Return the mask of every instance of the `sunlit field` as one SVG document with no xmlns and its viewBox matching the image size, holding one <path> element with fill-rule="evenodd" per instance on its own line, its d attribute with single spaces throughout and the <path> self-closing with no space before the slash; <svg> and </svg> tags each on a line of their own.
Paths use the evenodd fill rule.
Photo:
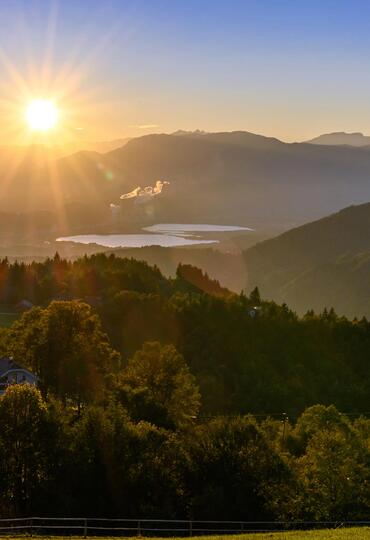
<svg viewBox="0 0 370 540">
<path fill-rule="evenodd" d="M 194 540 L 226 540 L 230 538 L 237 540 L 325 540 L 348 540 L 346 539 L 361 540 L 370 539 L 370 527 L 364 527 L 360 528 L 347 528 L 332 530 L 327 530 L 296 532 L 263 533 L 249 534 L 231 536 L 205 536 L 193 537 Z M 45 540 L 61 540 L 73 538 L 76 540 L 81 540 L 85 537 L 69 537 L 56 536 L 52 537 L 46 536 L 34 536 L 31 538 L 39 538 Z M 91 537 L 87 537 L 93 539 L 106 540 L 117 539 L 117 537 Z M 26 536 L 7 536 L 1 538 L 24 539 Z M 185 537 L 170 537 L 174 540 L 180 540 Z M 133 538 L 132 537 L 118 537 L 122 540 Z M 165 540 L 165 539 L 154 537 L 158 540 Z"/>
</svg>

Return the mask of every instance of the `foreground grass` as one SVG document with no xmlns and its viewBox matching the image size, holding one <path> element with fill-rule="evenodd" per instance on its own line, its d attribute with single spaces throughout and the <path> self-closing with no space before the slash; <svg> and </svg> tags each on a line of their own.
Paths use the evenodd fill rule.
<svg viewBox="0 0 370 540">
<path fill-rule="evenodd" d="M 289 532 L 269 533 L 263 533 L 243 535 L 237 537 L 243 540 L 320 540 L 370 540 L 370 528 L 366 528 L 347 528 L 332 530 L 334 529 L 328 530 Z M 222 537 L 214 535 L 213 540 L 222 540 Z"/>
<path fill-rule="evenodd" d="M 260 533 L 252 533 L 240 535 L 220 535 L 192 537 L 193 540 L 227 540 L 228 538 L 234 540 L 326 540 L 370 540 L 370 527 L 362 527 L 360 528 L 345 528 L 333 530 L 303 531 L 296 532 Z M 33 536 L 32 539 L 43 540 L 78 540 L 83 540 L 82 536 Z M 97 537 L 89 536 L 88 538 L 92 540 L 124 540 L 131 540 L 138 537 L 134 535 L 129 537 Z M 22 540 L 29 536 L 1 536 L 1 539 Z M 182 540 L 187 537 L 171 537 L 169 536 L 165 538 L 153 537 L 156 540 Z"/>
<path fill-rule="evenodd" d="M 0 326 L 4 327 L 8 327 L 21 316 L 17 313 L 12 313 L 0 312 Z"/>
</svg>

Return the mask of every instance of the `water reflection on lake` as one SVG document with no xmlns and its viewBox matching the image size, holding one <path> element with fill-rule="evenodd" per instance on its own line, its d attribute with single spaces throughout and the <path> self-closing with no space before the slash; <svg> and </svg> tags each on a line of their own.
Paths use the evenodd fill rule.
<svg viewBox="0 0 370 540">
<path fill-rule="evenodd" d="M 61 237 L 56 240 L 60 242 L 65 241 L 87 244 L 97 244 L 106 247 L 114 248 L 123 247 L 132 248 L 152 246 L 170 247 L 187 246 L 203 244 L 211 244 L 218 243 L 219 240 L 209 238 L 209 233 L 222 233 L 242 231 L 254 231 L 247 227 L 220 225 L 198 224 L 183 224 L 164 223 L 143 228 L 150 234 L 118 234 L 98 235 L 90 234 Z M 202 234 L 206 236 L 206 240 Z"/>
<path fill-rule="evenodd" d="M 87 244 L 96 244 L 111 248 L 122 247 L 133 248 L 151 246 L 171 247 L 197 245 L 202 244 L 213 244 L 218 242 L 218 240 L 208 240 L 196 239 L 196 240 L 165 234 L 123 234 L 95 235 L 90 234 L 88 235 L 80 235 L 56 238 L 60 242 L 66 241 Z"/>
<path fill-rule="evenodd" d="M 225 232 L 248 231 L 253 231 L 253 229 L 247 227 L 237 226 L 223 225 L 201 224 L 184 224 L 164 223 L 162 224 L 158 224 L 144 228 L 144 230 L 157 233 L 167 233 L 171 234 L 173 233 L 180 234 L 197 232 L 201 233 L 216 232 Z"/>
</svg>

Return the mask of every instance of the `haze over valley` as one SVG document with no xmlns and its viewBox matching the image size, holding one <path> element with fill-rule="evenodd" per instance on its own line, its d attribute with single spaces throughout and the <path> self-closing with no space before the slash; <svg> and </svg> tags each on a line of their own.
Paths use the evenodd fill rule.
<svg viewBox="0 0 370 540">
<path fill-rule="evenodd" d="M 130 229 L 162 223 L 204 223 L 247 226 L 260 231 L 278 232 L 328 214 L 351 204 L 358 204 L 370 200 L 369 174 L 370 170 L 370 149 L 350 146 L 345 147 L 316 145 L 304 143 L 287 143 L 271 138 L 246 132 L 196 133 L 150 135 L 132 139 L 119 148 L 103 154 L 95 152 L 83 151 L 57 159 L 50 150 L 40 146 L 27 149 L 2 148 L 0 155 L 0 171 L 4 179 L 0 208 L 3 213 L 20 214 L 18 227 L 22 228 L 22 220 L 34 221 L 34 230 L 42 228 L 44 223 L 62 232 L 93 232 L 90 227 L 103 227 L 105 231 L 126 232 Z"/>
<path fill-rule="evenodd" d="M 232 291 L 249 290 L 257 285 L 265 297 L 287 303 L 301 313 L 311 308 L 318 310 L 333 306 L 341 313 L 353 316 L 370 315 L 370 310 L 361 277 L 366 272 L 370 213 L 368 205 L 357 206 L 336 214 L 342 208 L 368 202 L 370 198 L 370 148 L 364 135 L 347 133 L 324 135 L 309 142 L 291 143 L 243 131 L 215 133 L 178 131 L 172 134 L 154 134 L 123 141 L 123 145 L 103 153 L 86 150 L 60 157 L 53 149 L 41 145 L 26 147 L 1 147 L 0 170 L 4 179 L 0 202 L 0 252 L 13 260 L 42 260 L 58 251 L 62 256 L 75 257 L 85 253 L 120 250 L 122 256 L 132 254 L 157 265 L 168 275 L 174 275 L 177 263 L 202 261 L 202 269 Z M 325 230 L 334 222 L 328 240 Z M 314 224 L 301 226 L 318 219 Z"/>
</svg>

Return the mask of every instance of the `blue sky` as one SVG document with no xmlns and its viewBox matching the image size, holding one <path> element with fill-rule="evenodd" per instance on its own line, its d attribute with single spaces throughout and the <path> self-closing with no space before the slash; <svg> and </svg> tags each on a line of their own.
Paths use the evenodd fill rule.
<svg viewBox="0 0 370 540">
<path fill-rule="evenodd" d="M 66 107 L 81 108 L 81 114 L 74 113 L 75 121 L 88 138 L 109 139 L 122 136 L 143 134 L 150 131 L 169 132 L 178 129 L 230 130 L 243 129 L 291 140 L 300 140 L 324 132 L 340 130 L 370 132 L 370 2 L 363 0 L 284 0 L 185 0 L 58 0 L 2 0 L 0 4 L 0 46 L 5 64 L 0 64 L 0 99 L 3 82 L 8 90 L 13 82 L 9 80 L 9 61 L 35 94 L 58 91 L 57 84 L 65 84 L 60 75 L 66 67 L 75 79 L 66 101 Z M 49 67 L 50 88 L 37 88 L 46 63 Z"/>
</svg>

